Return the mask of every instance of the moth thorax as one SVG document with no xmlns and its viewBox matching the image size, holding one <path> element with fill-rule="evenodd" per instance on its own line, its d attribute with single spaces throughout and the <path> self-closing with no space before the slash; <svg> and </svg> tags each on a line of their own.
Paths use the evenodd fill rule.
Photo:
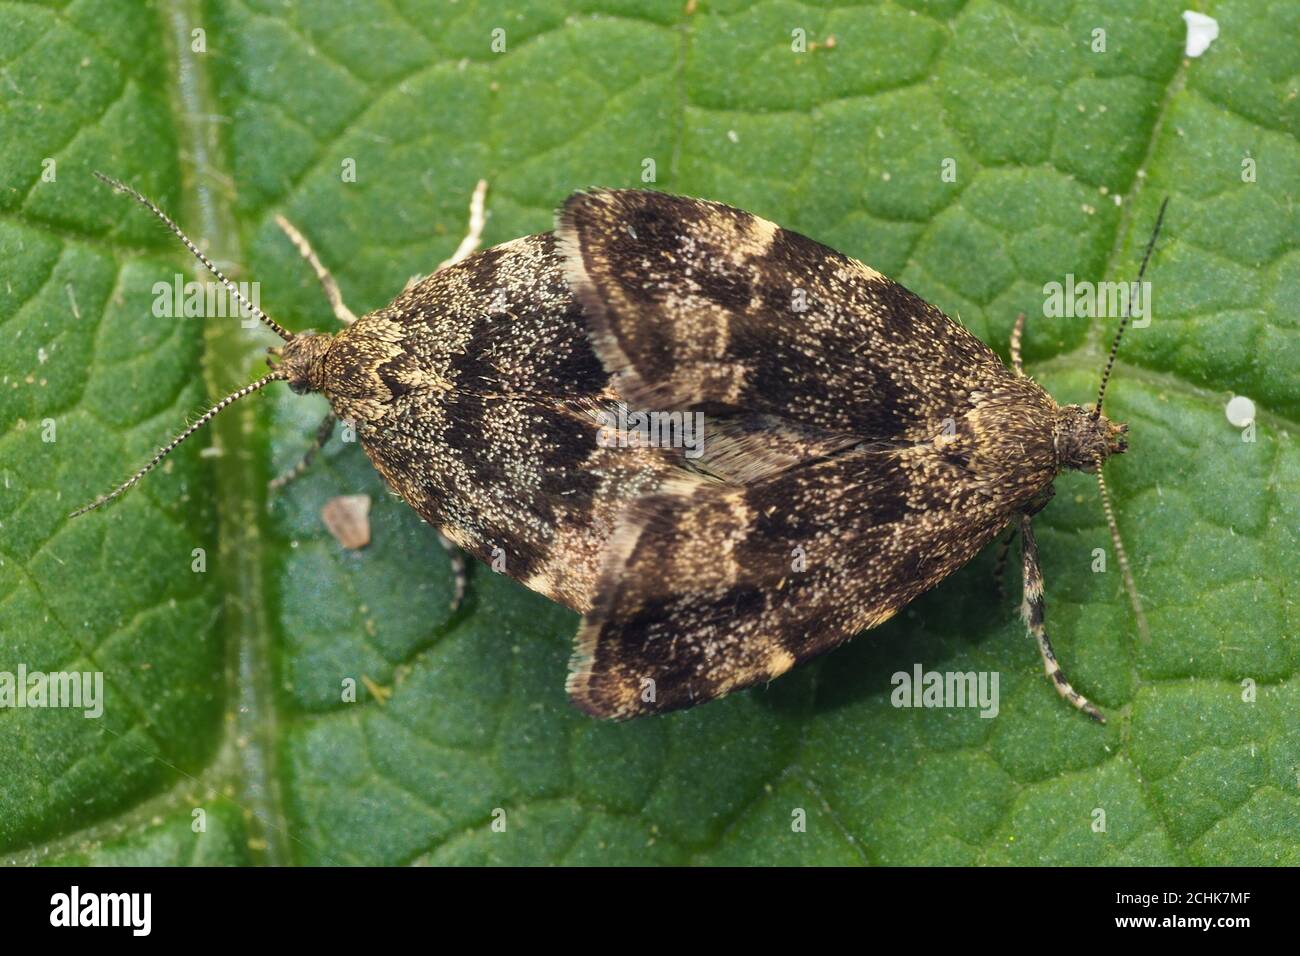
<svg viewBox="0 0 1300 956">
<path fill-rule="evenodd" d="M 1128 425 L 1112 422 L 1104 415 L 1094 416 L 1093 408 L 1077 405 L 1068 405 L 1059 409 L 1056 425 L 1055 440 L 1059 467 L 1094 472 L 1100 463 L 1113 454 L 1124 453 L 1127 449 L 1127 440 L 1123 437 L 1128 429 Z"/>
<path fill-rule="evenodd" d="M 321 391 L 324 381 L 323 358 L 333 343 L 333 335 L 307 331 L 296 334 L 282 346 L 268 350 L 273 355 L 278 355 L 281 360 L 280 368 L 286 373 L 286 379 L 292 391 L 298 394 Z"/>
</svg>

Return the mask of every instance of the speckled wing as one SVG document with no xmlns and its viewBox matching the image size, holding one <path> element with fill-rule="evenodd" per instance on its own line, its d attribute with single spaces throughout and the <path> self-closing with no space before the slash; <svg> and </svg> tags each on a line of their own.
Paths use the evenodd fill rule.
<svg viewBox="0 0 1300 956">
<path fill-rule="evenodd" d="M 596 190 L 572 195 L 558 214 L 557 228 L 567 276 L 586 312 L 597 352 L 621 394 L 648 410 L 709 404 L 779 415 L 809 426 L 879 440 L 930 436 L 973 392 L 1011 377 L 995 353 L 935 307 L 862 263 L 759 217 L 722 204 L 640 190 Z"/>
<path fill-rule="evenodd" d="M 390 486 L 422 516 L 468 552 L 552 599 L 581 612 L 589 607 L 604 548 L 627 504 L 652 493 L 681 467 L 679 450 L 601 447 L 597 414 L 613 402 L 606 373 L 592 350 L 577 303 L 564 280 L 554 238 L 547 233 L 494 247 L 426 277 L 387 307 L 367 315 L 341 333 L 327 355 L 327 396 L 339 417 L 355 421 L 361 445 Z"/>
<path fill-rule="evenodd" d="M 1055 402 L 1031 380 L 1019 377 L 988 393 L 933 439 L 861 442 L 728 483 L 667 480 L 650 500 L 633 503 L 610 539 L 593 605 L 583 619 L 567 687 L 576 705 L 594 715 L 619 719 L 690 706 L 768 680 L 882 622 L 972 558 L 1013 518 L 1040 500 L 1056 474 Z"/>
<path fill-rule="evenodd" d="M 1002 501 L 989 496 L 974 475 L 933 443 L 901 447 L 857 448 L 747 486 L 668 484 L 662 494 L 632 506 L 612 538 L 595 600 L 581 627 L 567 687 L 574 704 L 593 716 L 622 719 L 686 707 L 771 679 L 884 620 L 966 562 L 1004 526 L 1009 516 Z"/>
</svg>

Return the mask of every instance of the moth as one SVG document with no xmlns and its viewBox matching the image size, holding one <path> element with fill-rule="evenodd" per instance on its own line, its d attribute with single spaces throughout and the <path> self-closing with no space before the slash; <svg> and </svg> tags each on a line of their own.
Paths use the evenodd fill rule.
<svg viewBox="0 0 1300 956">
<path fill-rule="evenodd" d="M 1121 569 L 1143 632 L 1145 621 L 1102 476 L 1102 463 L 1127 449 L 1126 427 L 1102 414 L 1102 403 L 1128 313 L 1121 318 L 1093 406 L 1060 405 L 1022 370 L 1022 314 L 1011 339 L 1012 366 L 939 309 L 860 262 L 754 215 L 718 203 L 635 190 L 600 190 L 573 195 L 559 214 L 557 230 L 566 276 L 581 304 L 594 347 L 617 392 L 636 407 L 704 409 L 725 418 L 750 415 L 764 426 L 713 438 L 714 449 L 743 480 L 680 482 L 630 506 L 613 534 L 571 666 L 568 689 L 577 706 L 596 716 L 622 718 L 685 707 L 766 681 L 880 623 L 958 569 L 1008 527 L 1021 535 L 1024 577 L 1022 613 L 1057 692 L 1078 709 L 1104 723 L 1102 712 L 1069 685 L 1045 630 L 1043 583 L 1031 518 L 1052 498 L 1054 478 L 1065 468 L 1095 473 Z M 1138 275 L 1141 281 L 1163 218 L 1163 205 Z M 770 444 L 765 437 L 799 432 L 805 442 Z"/>
<path fill-rule="evenodd" d="M 474 229 L 454 258 L 380 309 L 357 319 L 302 235 L 283 219 L 279 224 L 315 271 L 343 328 L 337 333 L 289 332 L 249 302 L 243 306 L 285 342 L 270 350 L 271 373 L 219 401 L 117 488 L 76 512 L 81 515 L 125 493 L 177 446 L 230 404 L 278 380 L 298 393 L 322 392 L 332 406 L 306 459 L 275 486 L 298 474 L 342 418 L 354 424 L 360 444 L 391 488 L 458 547 L 584 616 L 566 687 L 575 705 L 595 716 L 619 719 L 685 707 L 764 681 L 878 623 L 967 561 L 1004 526 L 1018 524 L 1024 539 L 1026 617 L 1061 695 L 1100 720 L 1102 715 L 1064 680 L 1043 627 L 1042 585 L 1029 517 L 1050 498 L 1051 480 L 1063 466 L 1090 470 L 1124 447 L 1123 430 L 1098 411 L 1119 339 L 1117 333 L 1094 411 L 1057 404 L 1020 371 L 1018 322 L 1010 372 L 992 351 L 932 306 L 852 259 L 749 214 L 722 205 L 641 191 L 597 191 L 574 195 L 559 213 L 557 230 L 474 253 Z M 628 402 L 703 410 L 709 419 L 707 448 L 697 461 L 670 447 L 612 445 L 601 438 L 611 409 Z M 149 208 L 237 299 L 239 291 L 156 205 L 125 184 L 99 177 Z M 1103 499 L 1129 590 L 1137 598 L 1103 485 Z M 795 314 L 781 299 L 794 290 L 806 306 Z"/>
</svg>

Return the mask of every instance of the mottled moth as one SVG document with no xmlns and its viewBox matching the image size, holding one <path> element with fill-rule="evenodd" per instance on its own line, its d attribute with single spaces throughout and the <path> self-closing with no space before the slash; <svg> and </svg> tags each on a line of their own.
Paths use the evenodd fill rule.
<svg viewBox="0 0 1300 956">
<path fill-rule="evenodd" d="M 1031 517 L 1051 499 L 1054 478 L 1065 468 L 1094 472 L 1140 627 L 1145 625 L 1100 472 L 1106 457 L 1126 451 L 1126 429 L 1100 412 L 1127 311 L 1121 320 L 1093 407 L 1059 404 L 1023 371 L 1019 347 L 1024 317 L 1016 321 L 1010 370 L 991 349 L 934 306 L 853 258 L 748 213 L 721 204 L 634 189 L 577 193 L 562 208 L 557 227 L 567 276 L 581 303 L 594 345 L 619 394 L 639 408 L 697 408 L 762 417 L 771 433 L 802 430 L 808 445 L 770 447 L 765 429 L 711 436 L 713 459 L 724 457 L 744 480 L 684 483 L 632 504 L 611 540 L 592 610 L 582 624 L 568 685 L 573 700 L 590 714 L 620 718 L 684 707 L 768 680 L 880 623 L 968 561 L 1008 525 L 1022 535 L 1024 575 L 1022 612 L 1056 688 L 1065 699 L 1099 721 L 1100 711 L 1071 687 L 1056 660 L 1044 624 L 1044 596 Z"/>
<path fill-rule="evenodd" d="M 556 233 L 532 236 L 466 256 L 409 287 L 389 305 L 357 319 L 342 304 L 336 287 L 297 230 L 281 224 L 315 269 L 344 328 L 336 334 L 290 333 L 251 304 L 247 308 L 284 340 L 271 373 L 220 401 L 122 485 L 77 513 L 99 506 L 132 486 L 173 448 L 232 402 L 277 380 L 298 392 L 323 392 L 332 409 L 316 440 L 323 443 L 337 417 L 354 423 L 362 447 L 393 490 L 454 543 L 584 617 L 567 687 L 575 704 L 596 717 L 624 718 L 689 706 L 772 678 L 883 620 L 962 565 L 1008 524 L 1024 535 L 1025 616 L 1060 693 L 1097 719 L 1101 714 L 1064 679 L 1044 629 L 1041 579 L 1029 517 L 1050 498 L 1052 478 L 1064 467 L 1092 470 L 1125 447 L 1124 429 L 1099 414 L 1114 347 L 1094 409 L 1059 405 L 1020 370 L 1018 322 L 1010 372 L 992 351 L 937 309 L 867 267 L 808 239 L 728 206 L 643 191 L 599 191 L 574 195 L 561 211 Z M 671 447 L 612 447 L 600 440 L 602 414 L 624 400 L 640 407 L 701 408 L 709 421 L 704 455 L 691 461 Z M 105 180 L 149 207 L 237 298 L 239 293 L 156 206 L 126 185 Z M 804 308 L 790 308 L 794 289 Z"/>
</svg>

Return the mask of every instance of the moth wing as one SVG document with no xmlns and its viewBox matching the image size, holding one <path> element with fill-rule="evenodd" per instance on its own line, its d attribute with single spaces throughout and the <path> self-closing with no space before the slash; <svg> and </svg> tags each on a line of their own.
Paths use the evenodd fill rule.
<svg viewBox="0 0 1300 956">
<path fill-rule="evenodd" d="M 877 439 L 929 435 L 973 389 L 1005 380 L 1010 375 L 995 353 L 940 310 L 874 270 L 815 241 L 746 212 L 722 204 L 641 190 L 596 190 L 572 195 L 558 214 L 557 231 L 567 277 L 587 315 L 596 352 L 628 401 L 652 409 L 711 404 L 780 415 L 814 427 Z"/>
<path fill-rule="evenodd" d="M 665 493 L 632 507 L 620 523 L 607 553 L 594 604 L 581 625 L 566 687 L 576 706 L 594 716 L 619 719 L 682 708 L 764 682 L 882 622 L 973 557 L 1007 523 L 1009 513 L 995 505 L 965 470 L 928 445 L 899 449 L 855 449 L 751 485 L 669 483 Z"/>
<path fill-rule="evenodd" d="M 381 440 L 374 440 L 363 428 L 358 432 L 363 448 L 385 480 L 426 520 L 468 553 L 552 600 L 580 612 L 588 610 L 602 564 L 604 546 L 614 532 L 620 515 L 631 503 L 682 470 L 672 457 L 657 449 L 602 448 L 596 441 L 597 427 L 584 411 L 514 396 L 484 396 L 468 394 L 451 401 L 414 397 L 403 401 L 400 411 L 387 422 Z"/>
</svg>

